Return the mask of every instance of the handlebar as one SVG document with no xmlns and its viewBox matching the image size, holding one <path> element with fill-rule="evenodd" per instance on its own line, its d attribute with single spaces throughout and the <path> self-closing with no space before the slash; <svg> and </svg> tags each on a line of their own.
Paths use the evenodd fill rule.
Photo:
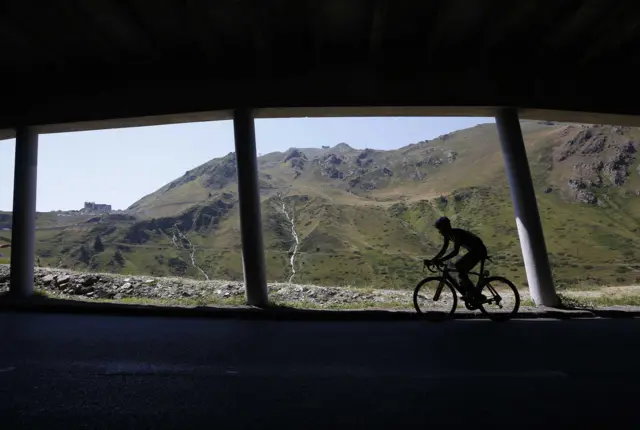
<svg viewBox="0 0 640 430">
<path fill-rule="evenodd" d="M 438 262 L 424 259 L 423 262 L 423 272 L 425 267 L 432 273 L 436 273 L 440 271 L 457 272 L 455 268 L 446 269 L 447 263 L 445 262 Z M 470 271 L 469 274 L 473 275 L 480 276 L 480 273 Z M 487 261 L 492 261 L 490 257 L 486 256 L 484 260 Z M 489 272 L 485 271 L 483 275 L 487 276 Z"/>
<path fill-rule="evenodd" d="M 440 270 L 445 266 L 445 264 L 440 262 L 435 262 L 431 260 L 423 260 L 423 272 L 425 267 L 432 273 L 436 273 Z"/>
</svg>

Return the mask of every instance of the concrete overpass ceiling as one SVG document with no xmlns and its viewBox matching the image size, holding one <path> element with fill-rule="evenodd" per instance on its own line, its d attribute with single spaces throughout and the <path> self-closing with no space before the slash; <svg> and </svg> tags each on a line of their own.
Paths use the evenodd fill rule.
<svg viewBox="0 0 640 430">
<path fill-rule="evenodd" d="M 637 77 L 640 55 L 640 2 L 622 0 L 492 1 L 289 0 L 109 0 L 42 2 L 31 0 L 7 0 L 0 8 L 0 77 L 5 84 L 0 115 L 0 130 L 20 125 L 40 125 L 45 132 L 86 128 L 145 125 L 160 121 L 182 122 L 192 118 L 216 119 L 226 117 L 232 108 L 254 107 L 267 117 L 271 111 L 294 116 L 329 107 L 338 115 L 356 110 L 391 114 L 406 109 L 439 114 L 493 114 L 493 107 L 514 106 L 525 112 L 549 112 L 549 119 L 563 118 L 578 121 L 586 116 L 635 125 L 640 110 L 634 102 L 625 107 L 623 100 L 633 101 L 639 96 Z"/>
</svg>

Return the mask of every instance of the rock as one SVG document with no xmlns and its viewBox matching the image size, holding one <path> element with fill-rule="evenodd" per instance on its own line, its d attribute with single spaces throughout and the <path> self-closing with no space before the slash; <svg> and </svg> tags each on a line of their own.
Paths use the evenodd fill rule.
<svg viewBox="0 0 640 430">
<path fill-rule="evenodd" d="M 473 195 L 473 191 L 469 190 L 465 190 L 461 191 L 457 190 L 452 193 L 452 195 L 455 201 L 459 202 L 464 201 L 470 199 Z"/>
<path fill-rule="evenodd" d="M 565 127 L 558 132 L 558 135 L 561 137 L 566 137 L 572 130 L 575 127 L 571 125 Z"/>
<path fill-rule="evenodd" d="M 332 166 L 328 166 L 324 168 L 323 168 L 321 172 L 322 176 L 325 176 L 334 179 L 342 179 L 344 175 L 343 174 L 343 173 L 334 167 Z"/>
<path fill-rule="evenodd" d="M 586 185 L 581 178 L 575 179 L 572 178 L 568 180 L 568 183 L 569 187 L 575 190 L 582 189 L 586 188 Z"/>
<path fill-rule="evenodd" d="M 590 142 L 582 149 L 581 153 L 586 155 L 595 154 L 599 153 L 603 151 L 605 147 L 606 137 L 604 136 L 598 136 Z"/>
<path fill-rule="evenodd" d="M 282 162 L 286 162 L 289 161 L 293 159 L 301 159 L 305 160 L 307 159 L 306 155 L 299 150 L 299 149 L 294 148 L 292 149 L 286 153 L 285 157 Z"/>
<path fill-rule="evenodd" d="M 326 166 L 333 165 L 340 165 L 343 161 L 342 157 L 337 156 L 334 154 L 329 154 L 324 157 L 324 163 L 322 163 Z"/>
<path fill-rule="evenodd" d="M 593 205 L 598 203 L 598 201 L 597 196 L 591 191 L 582 189 L 577 192 L 576 197 L 576 198 L 579 202 Z"/>
<path fill-rule="evenodd" d="M 611 171 L 609 175 L 609 177 L 612 182 L 615 186 L 621 186 L 625 183 L 626 179 L 626 172 L 620 171 Z"/>
<path fill-rule="evenodd" d="M 81 273 L 48 268 L 36 268 L 35 276 L 38 281 L 38 288 L 62 298 L 81 297 L 88 299 L 113 299 L 118 300 L 128 297 L 134 297 L 171 300 L 183 297 L 200 297 L 205 300 L 216 298 L 228 299 L 245 295 L 242 283 L 215 281 L 195 281 L 191 279 L 148 279 L 144 277 L 128 277 L 130 282 L 125 282 L 121 275 L 110 274 Z M 350 303 L 357 301 L 368 301 L 382 303 L 394 300 L 404 302 L 409 308 L 411 301 L 411 291 L 390 292 L 386 291 L 363 292 L 353 288 L 339 288 L 289 284 L 272 284 L 268 286 L 270 293 L 278 300 L 290 302 L 302 301 L 321 306 Z M 0 264 L 0 291 L 8 290 L 9 274 L 9 266 Z M 60 279 L 63 283 L 59 288 L 55 279 Z M 85 285 L 90 280 L 96 280 L 92 285 Z M 44 283 L 44 279 L 50 280 Z"/>
<path fill-rule="evenodd" d="M 601 160 L 597 161 L 597 162 L 590 164 L 590 166 L 593 172 L 599 173 L 604 167 L 604 162 Z"/>
<path fill-rule="evenodd" d="M 364 168 L 371 166 L 374 162 L 374 160 L 370 158 L 366 158 L 368 159 L 357 159 L 356 162 L 357 165 Z"/>
<path fill-rule="evenodd" d="M 357 160 L 363 160 L 367 158 L 372 155 L 375 151 L 375 150 L 367 148 L 358 155 Z"/>
<path fill-rule="evenodd" d="M 613 132 L 619 135 L 622 135 L 630 131 L 631 129 L 630 127 L 620 126 L 613 126 L 612 129 Z"/>
<path fill-rule="evenodd" d="M 633 141 L 629 141 L 622 147 L 622 151 L 628 154 L 633 154 L 637 152 L 635 144 Z"/>
<path fill-rule="evenodd" d="M 56 280 L 57 285 L 61 287 L 69 283 L 71 278 L 67 275 L 61 275 L 63 276 L 58 276 Z"/>
<path fill-rule="evenodd" d="M 90 275 L 84 279 L 82 283 L 84 286 L 91 286 L 95 284 L 98 280 L 99 279 L 95 276 Z"/>
<path fill-rule="evenodd" d="M 303 170 L 306 162 L 306 159 L 296 158 L 291 160 L 290 161 L 289 163 L 291 168 L 296 169 Z"/>
<path fill-rule="evenodd" d="M 442 164 L 442 160 L 438 157 L 434 156 L 428 156 L 424 159 L 415 164 L 417 165 L 416 166 L 420 167 L 426 164 L 432 166 L 437 167 L 441 165 Z"/>
<path fill-rule="evenodd" d="M 93 292 L 95 290 L 90 286 L 81 286 L 80 288 L 76 288 L 75 290 L 76 294 L 87 295 Z"/>
<path fill-rule="evenodd" d="M 547 194 L 551 193 L 554 190 L 550 187 L 546 187 L 548 188 L 545 188 L 544 193 Z"/>
<path fill-rule="evenodd" d="M 384 174 L 388 176 L 393 176 L 393 172 L 389 169 L 386 167 L 385 167 L 382 169 L 383 173 Z"/>
<path fill-rule="evenodd" d="M 573 165 L 573 170 L 579 172 L 584 170 L 588 168 L 589 166 L 590 165 L 584 162 L 579 162 Z"/>
<path fill-rule="evenodd" d="M 605 175 L 608 176 L 612 183 L 616 186 L 620 186 L 624 184 L 628 175 L 628 166 L 635 161 L 635 157 L 632 152 L 628 152 L 630 147 L 626 145 L 626 147 L 617 151 L 604 166 L 602 170 Z M 635 151 L 635 146 L 633 150 Z"/>
<path fill-rule="evenodd" d="M 572 139 L 566 142 L 561 148 L 560 153 L 558 157 L 558 161 L 563 161 L 571 156 L 577 152 L 581 148 L 592 138 L 593 134 L 592 130 L 587 128 L 582 130 Z"/>
<path fill-rule="evenodd" d="M 603 185 L 603 182 L 602 177 L 598 176 L 595 180 L 586 180 L 586 185 L 589 187 L 599 187 Z"/>
</svg>

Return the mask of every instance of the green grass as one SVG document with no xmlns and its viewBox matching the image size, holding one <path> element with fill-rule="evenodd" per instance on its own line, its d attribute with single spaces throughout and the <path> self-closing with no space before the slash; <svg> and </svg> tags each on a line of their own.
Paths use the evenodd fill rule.
<svg viewBox="0 0 640 430">
<path fill-rule="evenodd" d="M 560 298 L 561 305 L 570 309 L 590 309 L 614 306 L 640 306 L 640 296 L 635 295 L 619 296 L 614 297 L 603 295 L 592 297 L 583 297 L 569 293 L 558 293 L 558 297 Z M 521 306 L 532 307 L 536 306 L 532 299 L 526 298 L 521 300 Z M 583 291 L 593 291 L 591 290 L 580 290 Z M 602 290 L 602 286 L 598 287 Z"/>
<path fill-rule="evenodd" d="M 318 310 L 356 310 L 373 309 L 396 310 L 414 310 L 411 303 L 397 301 L 389 302 L 363 301 L 356 303 L 343 303 L 319 304 L 308 301 L 272 301 L 272 305 L 276 307 L 281 307 Z"/>
<path fill-rule="evenodd" d="M 562 304 L 570 308 L 587 309 L 615 306 L 640 306 L 640 296 L 619 296 L 613 297 L 604 295 L 595 297 L 583 297 L 561 294 L 559 295 Z"/>
<path fill-rule="evenodd" d="M 118 299 L 90 298 L 79 296 L 64 296 L 64 298 L 74 300 L 97 303 L 114 303 L 136 305 L 165 306 L 188 307 L 215 306 L 246 306 L 246 301 L 244 297 L 239 297 L 219 298 L 214 296 L 210 296 L 167 299 L 155 298 L 131 297 Z"/>
</svg>

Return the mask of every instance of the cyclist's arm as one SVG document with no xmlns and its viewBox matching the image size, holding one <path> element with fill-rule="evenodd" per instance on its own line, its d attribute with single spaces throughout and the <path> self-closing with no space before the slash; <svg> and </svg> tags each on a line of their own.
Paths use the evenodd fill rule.
<svg viewBox="0 0 640 430">
<path fill-rule="evenodd" d="M 433 258 L 434 262 L 435 261 L 439 260 L 441 256 L 445 253 L 449 245 L 449 239 L 450 238 L 446 237 L 445 238 L 443 245 L 441 249 Z"/>
<path fill-rule="evenodd" d="M 460 250 L 460 246 L 458 243 L 454 243 L 454 249 L 447 255 L 441 258 L 440 261 L 443 262 L 448 260 L 458 255 Z"/>
</svg>

